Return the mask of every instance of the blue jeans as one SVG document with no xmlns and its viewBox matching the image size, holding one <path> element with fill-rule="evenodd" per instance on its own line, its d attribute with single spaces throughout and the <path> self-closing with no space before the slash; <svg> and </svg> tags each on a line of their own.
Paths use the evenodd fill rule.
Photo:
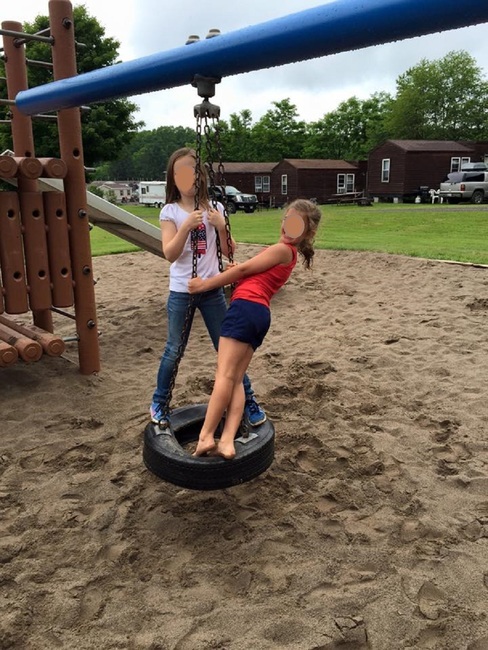
<svg viewBox="0 0 488 650">
<path fill-rule="evenodd" d="M 183 333 L 188 306 L 191 296 L 187 293 L 170 291 L 167 302 L 168 329 L 166 345 L 161 359 L 157 377 L 157 385 L 151 401 L 165 405 L 167 400 L 171 381 Z M 184 341 L 183 354 L 186 347 L 193 320 L 195 309 L 199 309 L 215 349 L 217 350 L 222 322 L 227 310 L 224 292 L 221 288 L 207 292 L 193 295 L 193 310 L 191 314 L 186 340 Z M 246 373 L 243 380 L 246 399 L 254 395 L 249 378 Z"/>
</svg>

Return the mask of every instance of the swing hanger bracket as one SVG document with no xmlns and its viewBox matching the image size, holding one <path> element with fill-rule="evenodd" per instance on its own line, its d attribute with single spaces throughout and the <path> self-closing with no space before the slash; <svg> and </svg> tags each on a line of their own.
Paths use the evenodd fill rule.
<svg viewBox="0 0 488 650">
<path fill-rule="evenodd" d="M 221 77 L 207 77 L 203 75 L 197 74 L 193 77 L 192 86 L 196 88 L 200 97 L 207 99 L 215 95 L 215 85 L 221 82 Z"/>
<path fill-rule="evenodd" d="M 194 117 L 206 118 L 213 118 L 218 119 L 220 116 L 220 107 L 216 105 L 211 103 L 208 99 L 203 99 L 202 103 L 194 106 Z"/>
<path fill-rule="evenodd" d="M 193 77 L 192 86 L 197 88 L 198 95 L 203 98 L 202 103 L 195 106 L 194 109 L 194 117 L 201 117 L 220 118 L 220 107 L 211 103 L 208 98 L 215 96 L 215 85 L 221 81 L 221 77 L 206 77 L 198 74 Z"/>
</svg>

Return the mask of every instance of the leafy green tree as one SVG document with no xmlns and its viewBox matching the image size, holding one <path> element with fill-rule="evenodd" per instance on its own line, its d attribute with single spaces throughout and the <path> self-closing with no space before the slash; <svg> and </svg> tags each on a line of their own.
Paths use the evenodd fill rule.
<svg viewBox="0 0 488 650">
<path fill-rule="evenodd" d="M 356 160 L 367 158 L 368 152 L 385 137 L 384 121 L 392 101 L 389 93 L 374 93 L 369 99 L 363 100 L 352 97 L 340 104 L 337 109 L 326 114 L 319 120 L 308 125 L 306 143 L 304 147 L 304 156 L 310 158 L 322 158 Z"/>
<path fill-rule="evenodd" d="M 397 78 L 397 94 L 386 124 L 391 137 L 409 139 L 483 140 L 488 138 L 488 83 L 483 77 L 481 68 L 477 66 L 474 58 L 465 51 L 452 51 L 443 58 L 435 61 L 421 60 L 419 64 L 409 69 Z"/>
<path fill-rule="evenodd" d="M 87 189 L 90 192 L 101 198 L 105 198 L 105 194 L 101 188 L 95 185 L 89 185 Z"/>
<path fill-rule="evenodd" d="M 254 148 L 254 154 L 253 161 L 267 162 L 272 161 L 278 161 L 283 158 L 301 158 L 306 130 L 305 122 L 298 120 L 297 107 L 287 98 L 273 103 L 274 109 L 268 110 L 258 122 L 252 127 L 252 137 Z"/>
<path fill-rule="evenodd" d="M 103 193 L 103 197 L 101 198 L 104 198 L 108 201 L 113 204 L 117 204 L 117 198 L 115 192 L 111 189 L 110 189 Z"/>
<path fill-rule="evenodd" d="M 239 162 L 255 160 L 255 148 L 253 140 L 252 121 L 252 114 L 249 109 L 245 109 L 237 113 L 232 113 L 228 124 L 225 120 L 220 120 L 220 134 L 223 158 L 228 161 Z"/>
<path fill-rule="evenodd" d="M 175 127 L 164 126 L 153 130 L 147 130 L 136 133 L 132 139 L 119 153 L 118 158 L 98 167 L 94 175 L 94 179 L 103 180 L 161 180 L 167 167 L 168 160 L 173 151 L 184 146 L 195 146 L 195 131 L 191 128 L 179 126 Z"/>
<path fill-rule="evenodd" d="M 132 115 L 138 106 L 124 98 L 92 105 L 89 111 L 82 111 L 82 133 L 84 152 L 84 161 L 87 166 L 94 166 L 100 162 L 113 159 L 117 156 L 123 146 L 128 143 L 143 122 L 136 122 Z M 104 29 L 95 18 L 89 16 L 85 7 L 81 5 L 74 8 L 73 12 L 76 41 L 87 46 L 77 49 L 77 67 L 79 75 L 117 62 L 120 43 L 112 38 L 106 37 Z M 33 124 L 35 151 L 37 156 L 59 156 L 58 134 L 56 121 L 41 121 L 34 118 Z M 52 62 L 51 46 L 40 42 L 29 42 L 26 46 L 26 57 L 32 60 Z M 29 88 L 47 83 L 53 80 L 52 71 L 48 68 L 29 65 L 28 70 Z M 32 24 L 24 23 L 24 31 L 34 33 L 49 27 L 49 17 L 38 15 Z M 12 147 L 9 127 L 3 127 L 0 138 L 3 148 Z"/>
</svg>

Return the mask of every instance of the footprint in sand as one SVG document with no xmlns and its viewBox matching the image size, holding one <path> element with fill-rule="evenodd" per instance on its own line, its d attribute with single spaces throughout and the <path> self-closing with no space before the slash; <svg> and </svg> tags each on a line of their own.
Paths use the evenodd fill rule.
<svg viewBox="0 0 488 650">
<path fill-rule="evenodd" d="M 423 583 L 418 592 L 417 597 L 417 601 L 420 612 L 424 617 L 430 620 L 436 620 L 446 611 L 447 601 L 447 595 L 433 583 L 429 581 Z"/>
<path fill-rule="evenodd" d="M 99 615 L 104 605 L 105 598 L 101 590 L 95 587 L 89 587 L 81 597 L 79 619 L 83 622 L 93 619 Z"/>
</svg>

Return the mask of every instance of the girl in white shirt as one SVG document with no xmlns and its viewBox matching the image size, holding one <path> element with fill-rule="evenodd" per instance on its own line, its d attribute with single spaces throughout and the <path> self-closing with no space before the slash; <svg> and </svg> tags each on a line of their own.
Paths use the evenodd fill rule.
<svg viewBox="0 0 488 650">
<path fill-rule="evenodd" d="M 166 203 L 160 215 L 163 255 L 171 263 L 169 294 L 167 302 L 167 340 L 158 371 L 156 387 L 153 395 L 150 412 L 152 422 L 164 429 L 170 425 L 169 398 L 171 381 L 181 342 L 184 352 L 188 339 L 182 341 L 189 304 L 192 299 L 188 290 L 188 283 L 192 275 L 192 264 L 193 254 L 191 232 L 196 229 L 197 263 L 198 275 L 202 278 L 211 278 L 219 273 L 216 237 L 220 240 L 221 253 L 228 258 L 229 252 L 223 206 L 219 203 L 216 210 L 211 204 L 208 197 L 207 176 L 203 166 L 199 171 L 199 206 L 195 209 L 195 192 L 196 153 L 193 149 L 183 148 L 173 152 L 169 160 L 167 171 Z M 193 307 L 190 317 L 191 321 L 187 331 L 188 335 L 196 308 L 200 310 L 214 347 L 218 347 L 221 325 L 227 309 L 223 288 L 219 288 L 193 296 Z M 246 396 L 245 409 L 246 419 L 251 426 L 257 426 L 266 420 L 266 415 L 255 399 L 249 379 L 246 374 L 243 381 Z M 231 239 L 232 253 L 236 243 Z"/>
</svg>

